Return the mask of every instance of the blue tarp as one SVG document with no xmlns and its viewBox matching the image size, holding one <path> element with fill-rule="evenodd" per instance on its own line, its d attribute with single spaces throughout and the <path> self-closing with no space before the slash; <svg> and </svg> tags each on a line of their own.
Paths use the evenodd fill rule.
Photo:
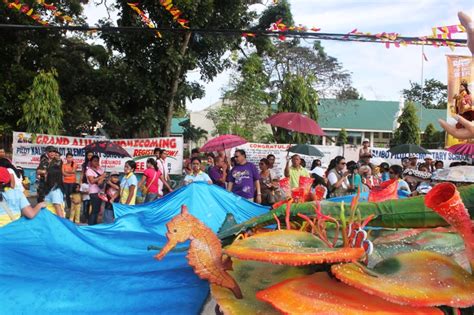
<svg viewBox="0 0 474 315">
<path fill-rule="evenodd" d="M 335 197 L 327 199 L 327 201 L 336 202 L 342 202 L 342 201 L 347 204 L 350 204 L 355 194 L 351 194 L 353 195 L 348 195 L 340 197 Z M 399 199 L 403 199 L 408 197 L 410 193 L 406 191 L 402 190 L 398 190 L 398 197 Z M 367 202 L 369 193 L 367 192 L 362 192 L 364 193 L 360 193 L 359 202 Z"/>
<path fill-rule="evenodd" d="M 161 262 L 152 258 L 156 251 L 147 251 L 147 245 L 165 246 L 166 223 L 179 212 L 182 204 L 188 205 L 190 213 L 196 216 L 216 232 L 223 222 L 226 213 L 232 213 L 238 223 L 266 212 L 267 208 L 251 203 L 216 186 L 203 183 L 195 183 L 179 190 L 156 202 L 132 207 L 117 206 L 117 218 L 114 224 L 90 226 L 78 226 L 43 209 L 34 220 L 22 218 L 0 229 L 0 314 L 142 314 L 146 313 L 169 314 L 198 314 L 208 294 L 208 284 L 195 275 L 185 259 L 186 252 L 171 252 Z"/>
</svg>

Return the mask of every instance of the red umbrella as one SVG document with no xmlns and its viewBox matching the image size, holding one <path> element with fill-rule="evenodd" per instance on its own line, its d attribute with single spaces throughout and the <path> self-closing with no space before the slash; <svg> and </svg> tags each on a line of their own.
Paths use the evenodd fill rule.
<svg viewBox="0 0 474 315">
<path fill-rule="evenodd" d="M 202 147 L 200 149 L 201 152 L 206 152 L 223 151 L 227 149 L 233 148 L 240 145 L 247 143 L 248 141 L 238 136 L 234 135 L 222 135 L 220 136 L 215 138 L 209 141 Z"/>
<path fill-rule="evenodd" d="M 283 128 L 291 131 L 321 136 L 325 135 L 324 131 L 320 127 L 315 121 L 305 115 L 299 113 L 289 112 L 283 112 L 275 114 L 264 120 L 267 124 L 268 123 L 273 126 Z"/>
<path fill-rule="evenodd" d="M 460 144 L 457 144 L 450 147 L 446 149 L 448 151 L 454 154 L 466 155 L 472 157 L 474 157 L 474 143 L 464 143 Z"/>
</svg>

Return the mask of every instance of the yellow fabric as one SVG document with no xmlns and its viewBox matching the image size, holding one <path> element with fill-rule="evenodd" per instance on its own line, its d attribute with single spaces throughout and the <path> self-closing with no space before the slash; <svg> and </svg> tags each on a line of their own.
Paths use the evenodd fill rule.
<svg viewBox="0 0 474 315">
<path fill-rule="evenodd" d="M 129 189 L 128 187 L 126 188 L 122 188 L 120 192 L 120 203 L 125 204 L 128 198 L 129 194 Z M 137 187 L 135 187 L 134 194 L 132 197 L 130 202 L 129 205 L 135 205 L 137 192 Z M 125 175 L 125 179 L 126 179 L 130 178 L 133 174 L 133 171 L 126 176 Z"/>
<path fill-rule="evenodd" d="M 54 209 L 54 205 L 51 203 L 47 203 L 46 209 L 53 213 L 53 214 L 58 215 L 55 208 Z M 63 208 L 63 214 L 64 212 L 64 204 L 61 204 L 62 210 Z"/>
<path fill-rule="evenodd" d="M 30 184 L 30 182 L 29 178 L 25 176 L 26 177 L 23 177 L 22 185 L 26 186 Z M 26 198 L 30 197 L 30 190 L 25 188 L 25 190 L 23 192 Z"/>
<path fill-rule="evenodd" d="M 290 185 L 291 189 L 296 188 L 299 186 L 299 177 L 301 176 L 305 177 L 309 177 L 309 173 L 307 169 L 302 167 L 297 168 L 293 167 L 291 167 L 289 168 L 290 180 Z"/>
<path fill-rule="evenodd" d="M 5 214 L 4 215 L 0 215 L 0 227 L 1 227 L 8 224 L 12 221 L 9 215 Z M 20 216 L 20 214 L 18 214 L 14 216 L 14 220 L 18 219 Z"/>
</svg>

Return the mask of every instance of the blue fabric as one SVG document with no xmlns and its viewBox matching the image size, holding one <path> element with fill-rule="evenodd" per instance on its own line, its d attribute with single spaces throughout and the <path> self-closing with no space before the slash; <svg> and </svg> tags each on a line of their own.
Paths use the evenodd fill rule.
<svg viewBox="0 0 474 315">
<path fill-rule="evenodd" d="M 134 206 L 115 204 L 116 221 L 112 224 L 102 224 L 91 226 L 77 226 L 68 220 L 60 218 L 43 209 L 34 220 L 22 218 L 0 229 L 0 314 L 155 314 L 198 314 L 208 294 L 209 287 L 207 282 L 199 279 L 188 264 L 183 251 L 170 252 L 161 262 L 152 258 L 156 251 L 148 251 L 146 246 L 153 245 L 162 247 L 166 242 L 166 223 L 179 212 L 182 204 L 186 204 L 191 214 L 195 215 L 216 232 L 223 222 L 226 213 L 233 213 L 238 223 L 267 212 L 268 208 L 251 203 L 216 186 L 203 183 L 193 183 L 149 204 Z"/>
<path fill-rule="evenodd" d="M 341 202 L 344 201 L 344 203 L 349 204 L 351 203 L 352 199 L 355 195 L 356 194 L 351 194 L 353 195 L 348 195 L 344 196 L 331 198 L 327 199 L 327 201 L 337 202 Z M 400 190 L 398 190 L 398 197 L 401 199 L 406 198 L 408 197 L 410 193 L 406 191 Z M 367 192 L 362 192 L 364 193 L 360 193 L 359 203 L 360 202 L 368 201 L 368 197 L 369 193 Z"/>
</svg>

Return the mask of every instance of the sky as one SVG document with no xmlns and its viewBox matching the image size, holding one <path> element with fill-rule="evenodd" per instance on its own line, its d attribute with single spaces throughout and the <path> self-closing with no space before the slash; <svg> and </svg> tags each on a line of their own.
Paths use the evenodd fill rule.
<svg viewBox="0 0 474 315">
<path fill-rule="evenodd" d="M 458 24 L 457 11 L 464 11 L 474 19 L 474 0 L 403 0 L 399 1 L 387 0 L 358 1 L 338 0 L 290 0 L 294 22 L 305 26 L 321 28 L 321 32 L 330 33 L 348 33 L 354 29 L 366 33 L 394 32 L 406 36 L 430 36 L 432 27 Z M 345 70 L 352 74 L 352 85 L 368 100 L 378 100 L 399 101 L 401 94 L 401 90 L 410 86 L 410 81 L 420 83 L 422 79 L 422 46 L 412 46 L 396 48 L 392 46 L 388 49 L 382 44 L 332 41 L 321 41 L 328 55 L 337 58 Z M 468 48 L 457 48 L 453 51 L 446 47 L 437 48 L 425 45 L 424 51 L 428 61 L 423 62 L 423 79 L 433 78 L 447 83 L 446 54 L 462 55 L 470 55 Z M 220 99 L 223 90 L 228 84 L 232 71 L 228 70 L 220 74 L 211 82 L 200 82 L 205 86 L 206 96 L 186 105 L 189 110 L 196 111 L 206 108 Z M 85 11 L 89 24 L 94 24 L 98 18 L 105 16 L 105 11 L 89 2 Z M 199 80 L 198 70 L 188 74 L 190 80 Z M 259 11 L 264 9 L 264 5 L 254 5 L 255 9 Z M 465 38 L 465 34 L 460 34 L 460 38 Z M 271 4 L 270 0 L 263 0 Z"/>
</svg>

